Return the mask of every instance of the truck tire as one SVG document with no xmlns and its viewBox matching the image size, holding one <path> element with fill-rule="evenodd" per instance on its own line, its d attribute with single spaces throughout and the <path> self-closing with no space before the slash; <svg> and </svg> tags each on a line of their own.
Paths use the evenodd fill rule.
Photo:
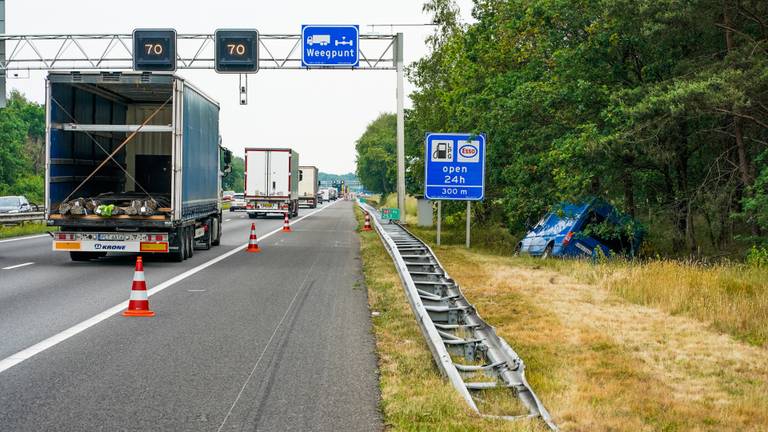
<svg viewBox="0 0 768 432">
<path fill-rule="evenodd" d="M 219 218 L 212 218 L 212 223 L 211 228 L 213 229 L 211 242 L 212 246 L 220 246 L 221 235 L 222 235 L 221 231 L 222 225 L 221 227 L 221 222 Z"/>
<path fill-rule="evenodd" d="M 256 213 L 248 213 L 248 217 L 251 219 L 256 219 L 258 216 L 258 214 Z"/>
<path fill-rule="evenodd" d="M 194 256 L 194 251 L 195 237 L 194 239 L 195 231 L 195 226 L 193 225 L 187 228 L 188 250 L 188 258 L 190 258 Z"/>
<path fill-rule="evenodd" d="M 213 234 L 212 229 L 215 219 L 213 218 L 209 218 L 204 222 L 208 229 L 199 242 L 203 244 L 197 249 L 202 250 L 210 250 L 212 246 L 212 238 Z"/>
<path fill-rule="evenodd" d="M 175 234 L 176 242 L 178 245 L 178 250 L 174 251 L 169 251 L 168 256 L 168 260 L 172 262 L 182 262 L 186 258 L 185 251 L 184 242 L 183 229 L 177 229 Z"/>
<path fill-rule="evenodd" d="M 68 254 L 70 254 L 70 258 L 71 260 L 76 262 L 89 261 L 90 257 L 88 253 L 82 252 L 72 252 L 72 251 Z"/>
</svg>

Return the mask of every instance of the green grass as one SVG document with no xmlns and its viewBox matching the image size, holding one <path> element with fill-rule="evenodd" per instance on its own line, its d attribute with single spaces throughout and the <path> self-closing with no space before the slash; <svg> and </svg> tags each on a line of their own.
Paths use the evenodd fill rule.
<svg viewBox="0 0 768 432">
<path fill-rule="evenodd" d="M 0 226 L 0 239 L 5 238 L 17 237 L 44 233 L 48 232 L 57 231 L 58 227 L 50 227 L 42 223 L 33 222 L 31 223 L 27 223 L 11 226 Z"/>
</svg>

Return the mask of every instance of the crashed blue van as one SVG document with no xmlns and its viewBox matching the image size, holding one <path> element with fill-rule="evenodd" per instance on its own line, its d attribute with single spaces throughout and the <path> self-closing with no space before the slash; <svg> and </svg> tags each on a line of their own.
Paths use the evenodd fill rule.
<svg viewBox="0 0 768 432">
<path fill-rule="evenodd" d="M 564 203 L 559 205 L 534 226 L 518 244 L 515 250 L 520 253 L 546 258 L 551 257 L 592 257 L 601 253 L 605 256 L 625 255 L 634 256 L 637 252 L 643 237 L 643 232 L 637 223 L 631 218 L 618 212 L 616 208 L 605 202 L 598 199 L 592 199 L 578 204 Z"/>
</svg>

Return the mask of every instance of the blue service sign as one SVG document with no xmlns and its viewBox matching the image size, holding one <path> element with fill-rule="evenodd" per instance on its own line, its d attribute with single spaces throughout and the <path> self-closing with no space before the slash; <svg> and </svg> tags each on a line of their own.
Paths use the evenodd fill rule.
<svg viewBox="0 0 768 432">
<path fill-rule="evenodd" d="M 357 67 L 359 63 L 359 25 L 302 25 L 302 67 Z"/>
<path fill-rule="evenodd" d="M 473 134 L 449 133 L 450 134 L 430 133 L 426 136 L 425 175 L 425 198 L 435 200 L 480 200 L 484 199 L 485 151 L 486 138 L 484 134 L 477 135 Z"/>
</svg>

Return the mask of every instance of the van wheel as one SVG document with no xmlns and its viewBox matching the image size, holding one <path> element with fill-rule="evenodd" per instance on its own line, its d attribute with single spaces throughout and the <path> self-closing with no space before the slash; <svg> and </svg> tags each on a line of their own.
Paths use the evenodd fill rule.
<svg viewBox="0 0 768 432">
<path fill-rule="evenodd" d="M 544 260 L 550 258 L 553 250 L 553 244 L 551 243 L 547 245 L 541 258 Z"/>
<path fill-rule="evenodd" d="M 257 214 L 258 213 L 248 213 L 248 217 L 251 219 L 256 219 L 258 217 Z"/>
</svg>

